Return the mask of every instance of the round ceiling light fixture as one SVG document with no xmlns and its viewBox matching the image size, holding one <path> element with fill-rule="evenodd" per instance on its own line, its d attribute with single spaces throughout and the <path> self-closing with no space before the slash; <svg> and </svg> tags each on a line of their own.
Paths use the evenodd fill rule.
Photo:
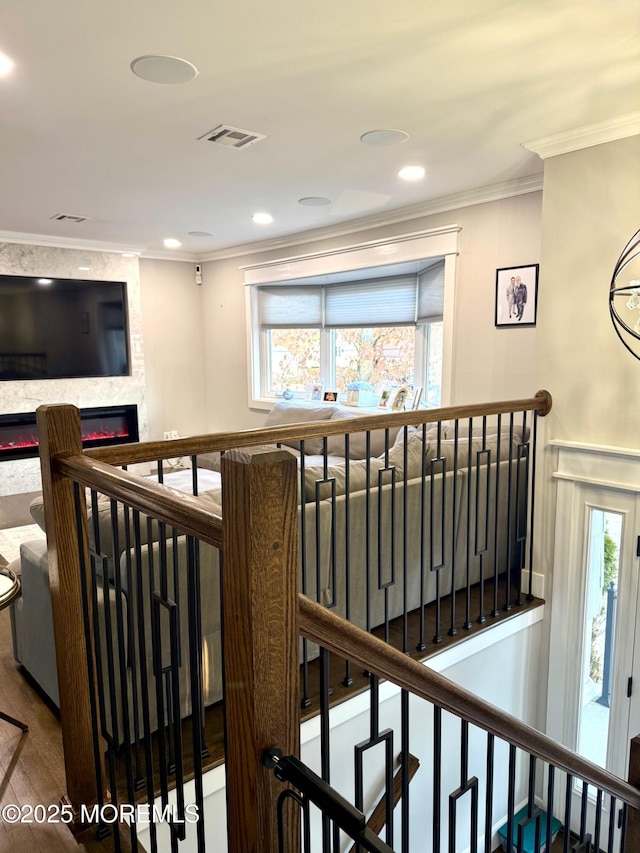
<svg viewBox="0 0 640 853">
<path fill-rule="evenodd" d="M 313 196 L 308 197 L 299 198 L 298 202 L 300 205 L 314 207 L 326 206 L 332 204 L 331 199 L 325 197 Z"/>
<path fill-rule="evenodd" d="M 13 70 L 15 64 L 9 57 L 4 54 L 0 53 L 0 76 L 6 75 Z"/>
<path fill-rule="evenodd" d="M 137 76 L 149 82 L 165 85 L 178 85 L 190 82 L 198 75 L 198 70 L 191 62 L 178 57 L 163 55 L 146 55 L 134 59 L 130 65 L 131 70 Z"/>
<path fill-rule="evenodd" d="M 174 238 L 166 238 L 163 242 L 165 247 L 169 249 L 175 249 L 181 247 L 181 242 Z"/>
<path fill-rule="evenodd" d="M 41 278 L 37 280 L 38 285 L 47 286 L 52 284 L 54 280 L 47 278 Z"/>
<path fill-rule="evenodd" d="M 258 212 L 253 215 L 252 219 L 254 223 L 264 225 L 272 223 L 273 219 L 272 215 L 266 212 Z"/>
<path fill-rule="evenodd" d="M 419 180 L 425 177 L 426 171 L 424 167 L 416 165 L 410 165 L 402 168 L 398 171 L 398 175 L 402 180 L 409 181 L 414 181 Z"/>
<path fill-rule="evenodd" d="M 193 231 L 189 231 L 188 234 L 189 236 L 199 238 L 209 238 L 214 236 L 212 232 L 195 230 Z"/>
<path fill-rule="evenodd" d="M 360 136 L 360 141 L 365 144 L 375 146 L 390 146 L 402 144 L 409 139 L 409 134 L 404 131 L 395 129 L 381 129 L 369 131 Z"/>
</svg>

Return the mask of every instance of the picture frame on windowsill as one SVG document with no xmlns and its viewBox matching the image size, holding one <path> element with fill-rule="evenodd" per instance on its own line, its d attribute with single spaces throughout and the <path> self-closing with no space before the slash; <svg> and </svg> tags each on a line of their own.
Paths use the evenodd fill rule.
<svg viewBox="0 0 640 853">
<path fill-rule="evenodd" d="M 395 412 L 403 411 L 406 405 L 409 395 L 409 390 L 408 386 L 402 386 L 397 391 L 391 404 L 391 410 Z"/>
</svg>

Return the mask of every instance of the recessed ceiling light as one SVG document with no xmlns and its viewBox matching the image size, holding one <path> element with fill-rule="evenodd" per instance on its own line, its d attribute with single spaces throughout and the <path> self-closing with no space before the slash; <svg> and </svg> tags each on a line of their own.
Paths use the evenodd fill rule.
<svg viewBox="0 0 640 853">
<path fill-rule="evenodd" d="M 130 67 L 134 74 L 144 80 L 155 83 L 171 85 L 188 83 L 197 76 L 198 70 L 192 63 L 178 57 L 163 55 L 146 55 L 136 58 L 131 62 Z"/>
<path fill-rule="evenodd" d="M 163 241 L 165 247 L 171 249 L 177 248 L 181 246 L 181 242 L 174 238 L 167 238 Z"/>
<path fill-rule="evenodd" d="M 365 144 L 376 146 L 387 146 L 398 145 L 409 139 L 409 134 L 401 130 L 389 129 L 380 129 L 367 132 L 361 135 L 360 140 Z"/>
<path fill-rule="evenodd" d="M 419 180 L 425 177 L 425 168 L 421 166 L 412 165 L 410 166 L 406 166 L 398 171 L 398 175 L 401 179 L 409 181 Z"/>
<path fill-rule="evenodd" d="M 91 267 L 89 266 L 82 266 L 78 267 L 79 272 L 80 271 L 86 272 L 91 270 Z"/>
<path fill-rule="evenodd" d="M 273 218 L 271 214 L 264 212 L 259 212 L 252 215 L 252 220 L 257 224 L 269 224 L 273 222 Z"/>
<path fill-rule="evenodd" d="M 213 233 L 205 231 L 201 231 L 195 230 L 197 231 L 188 231 L 188 235 L 193 237 L 204 238 L 213 237 L 214 235 Z"/>
<path fill-rule="evenodd" d="M 45 278 L 41 278 L 37 280 L 38 285 L 39 284 L 45 286 L 52 284 L 53 280 L 51 279 Z"/>
<path fill-rule="evenodd" d="M 0 54 L 0 76 L 7 74 L 14 68 L 14 62 L 7 56 L 1 53 Z"/>
<path fill-rule="evenodd" d="M 299 199 L 298 203 L 305 206 L 325 206 L 331 204 L 331 199 L 324 197 L 310 196 L 312 197 L 304 197 Z"/>
</svg>

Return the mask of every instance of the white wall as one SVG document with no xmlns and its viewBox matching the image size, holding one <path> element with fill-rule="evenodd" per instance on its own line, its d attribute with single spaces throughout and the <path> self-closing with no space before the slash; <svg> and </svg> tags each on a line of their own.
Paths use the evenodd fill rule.
<svg viewBox="0 0 640 853">
<path fill-rule="evenodd" d="M 204 342 L 204 327 L 202 309 L 202 288 L 195 283 L 194 265 L 186 262 L 140 259 L 140 277 L 146 382 L 150 440 L 162 439 L 164 431 L 176 430 L 180 436 L 200 434 L 206 431 Z"/>
<path fill-rule="evenodd" d="M 203 267 L 203 314 L 205 326 L 205 357 L 207 384 L 217 390 L 207 398 L 207 430 L 212 431 L 261 426 L 265 413 L 249 411 L 247 385 L 247 348 L 245 318 L 245 298 L 241 266 L 330 249 L 456 223 L 461 226 L 456 281 L 452 403 L 470 403 L 530 396 L 538 389 L 535 384 L 536 328 L 494 328 L 495 277 L 498 268 L 539 262 L 541 194 L 537 192 L 511 198 L 464 208 L 391 226 L 359 232 L 344 238 L 312 242 L 289 249 L 246 255 L 205 263 Z"/>
</svg>

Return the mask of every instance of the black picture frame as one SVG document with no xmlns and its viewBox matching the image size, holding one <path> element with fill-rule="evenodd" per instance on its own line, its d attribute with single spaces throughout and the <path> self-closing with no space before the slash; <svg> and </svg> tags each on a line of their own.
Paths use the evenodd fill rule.
<svg viewBox="0 0 640 853">
<path fill-rule="evenodd" d="M 535 326 L 537 317 L 537 306 L 539 263 L 505 268 L 496 269 L 495 322 L 495 327 L 516 327 Z M 520 288 L 524 285 L 524 293 Z"/>
</svg>

